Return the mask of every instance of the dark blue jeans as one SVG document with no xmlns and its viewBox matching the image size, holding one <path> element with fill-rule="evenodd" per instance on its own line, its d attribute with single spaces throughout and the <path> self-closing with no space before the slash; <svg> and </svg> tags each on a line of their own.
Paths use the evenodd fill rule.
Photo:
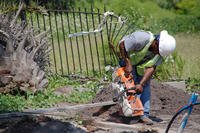
<svg viewBox="0 0 200 133">
<path fill-rule="evenodd" d="M 143 92 L 139 95 L 138 96 L 140 99 L 144 107 L 144 116 L 147 117 L 149 116 L 150 108 L 150 100 L 151 96 L 150 83 L 150 79 L 149 82 L 148 80 L 143 88 Z M 136 72 L 136 70 L 134 66 L 133 68 L 133 72 L 132 72 L 134 79 L 135 84 L 139 84 L 142 78 L 142 76 L 139 76 Z"/>
</svg>

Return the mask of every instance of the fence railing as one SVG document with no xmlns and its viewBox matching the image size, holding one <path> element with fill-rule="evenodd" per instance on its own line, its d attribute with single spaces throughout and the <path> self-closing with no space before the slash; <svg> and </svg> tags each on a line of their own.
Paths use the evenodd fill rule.
<svg viewBox="0 0 200 133">
<path fill-rule="evenodd" d="M 118 18 L 111 15 L 105 21 L 104 14 L 107 10 L 101 11 L 92 7 L 88 9 L 84 8 L 77 8 L 79 9 L 71 8 L 70 10 L 64 9 L 51 9 L 47 10 L 48 16 L 37 12 L 33 12 L 25 11 L 25 18 L 29 25 L 33 27 L 40 32 L 49 30 L 50 34 L 50 46 L 52 49 L 50 56 L 51 61 L 50 66 L 53 72 L 62 75 L 67 75 L 75 73 L 83 74 L 88 76 L 92 76 L 98 73 L 102 73 L 106 65 L 116 65 L 116 59 L 110 46 L 109 43 L 112 42 L 116 45 L 121 38 L 126 34 L 131 31 L 130 25 L 128 25 L 125 23 L 120 23 Z M 82 34 L 85 32 L 82 31 L 94 31 L 99 28 L 99 25 L 101 25 L 102 30 L 95 32 L 91 32 L 88 34 Z M 75 35 L 78 33 L 83 33 L 81 34 Z M 101 23 L 104 21 L 106 23 Z"/>
</svg>

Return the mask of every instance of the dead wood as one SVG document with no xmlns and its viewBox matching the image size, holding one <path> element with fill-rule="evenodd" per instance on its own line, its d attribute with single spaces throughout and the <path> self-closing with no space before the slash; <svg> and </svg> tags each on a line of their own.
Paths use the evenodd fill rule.
<svg viewBox="0 0 200 133">
<path fill-rule="evenodd" d="M 32 27 L 28 27 L 28 24 L 23 21 L 21 22 L 17 22 L 18 17 L 20 13 L 24 7 L 24 3 L 20 2 L 18 10 L 16 14 L 12 13 L 6 14 L 0 14 L 1 21 L 0 24 L 0 53 L 0 78 L 1 88 L 0 92 L 8 92 L 17 86 L 20 89 L 24 91 L 31 91 L 35 92 L 39 90 L 43 90 L 47 86 L 48 82 L 46 78 L 44 69 L 49 63 L 49 56 L 48 35 L 48 31 L 43 32 L 38 34 Z M 4 74 L 10 74 L 9 75 Z"/>
</svg>

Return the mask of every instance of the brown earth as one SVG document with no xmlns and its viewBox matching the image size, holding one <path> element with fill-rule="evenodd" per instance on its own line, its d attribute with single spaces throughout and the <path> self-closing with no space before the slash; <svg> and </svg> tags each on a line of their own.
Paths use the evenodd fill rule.
<svg viewBox="0 0 200 133">
<path fill-rule="evenodd" d="M 151 111 L 150 113 L 151 117 L 150 118 L 155 122 L 154 126 L 157 127 L 157 126 L 166 129 L 167 125 L 172 117 L 176 112 L 179 109 L 187 104 L 189 99 L 191 95 L 187 93 L 180 89 L 178 89 L 166 84 L 162 84 L 152 80 L 151 85 Z M 129 118 L 121 116 L 119 112 L 120 108 L 118 105 L 114 105 L 116 106 L 105 106 L 101 108 L 90 108 L 82 112 L 83 117 L 90 117 L 94 116 L 98 118 L 100 118 L 106 121 L 116 122 L 117 123 L 132 124 L 136 122 L 138 122 L 133 120 L 135 118 Z M 200 127 L 199 129 L 200 123 L 200 110 L 199 106 L 197 106 L 193 108 L 193 111 L 191 116 L 190 116 L 188 124 L 187 123 L 188 132 L 199 133 L 200 131 Z M 96 96 L 93 100 L 94 103 L 99 102 L 105 101 L 112 100 L 114 94 L 113 94 L 111 85 L 109 85 L 101 90 Z M 177 128 L 177 124 L 181 123 L 176 120 L 175 124 L 172 125 L 173 128 Z M 181 119 L 182 114 L 176 119 Z"/>
<path fill-rule="evenodd" d="M 58 120 L 43 116 L 23 116 L 25 117 L 13 118 L 11 119 L 13 120 L 0 120 L 0 133 L 86 133 L 86 131 L 74 125 L 73 123 L 64 121 Z"/>
<path fill-rule="evenodd" d="M 176 110 L 185 105 L 186 105 L 190 97 L 190 95 L 181 90 L 168 85 L 164 85 L 154 81 L 152 81 L 151 86 L 151 90 L 152 94 L 151 99 L 151 117 L 155 124 L 151 127 L 159 127 L 165 129 L 171 117 L 175 114 Z M 65 133 L 72 132 L 79 133 L 86 132 L 81 129 L 74 126 L 74 125 L 67 122 L 64 122 L 45 117 L 33 117 L 29 118 L 25 118 L 16 120 L 15 122 L 3 122 L 2 123 L 0 119 L 0 132 L 5 133 L 34 133 L 39 132 L 43 133 L 52 132 L 60 132 L 58 133 L 67 132 Z M 106 106 L 102 108 L 90 108 L 86 109 L 80 113 L 83 119 L 83 124 L 88 130 L 96 133 L 95 124 L 89 120 L 99 119 L 104 121 L 108 121 L 116 123 L 133 124 L 133 118 L 126 118 L 118 114 L 120 107 L 117 105 L 114 106 Z M 186 133 L 200 133 L 200 107 L 196 106 L 193 110 L 192 114 L 189 119 L 186 129 Z M 98 102 L 107 101 L 112 99 L 114 95 L 112 89 L 110 85 L 108 85 L 98 92 L 96 96 L 92 101 L 93 103 Z M 147 133 L 156 133 L 155 131 L 149 132 Z M 97 112 L 101 109 L 101 113 Z M 174 127 L 178 128 L 176 125 Z"/>
<path fill-rule="evenodd" d="M 180 89 L 177 89 L 169 85 L 166 85 L 155 82 L 157 81 L 152 81 L 151 84 L 151 113 L 149 113 L 153 116 L 166 115 L 173 115 L 176 111 L 177 110 L 183 106 L 186 105 L 190 97 L 190 94 L 187 93 Z M 95 102 L 100 102 L 112 100 L 112 99 L 114 96 L 111 85 L 109 85 L 101 90 L 92 101 L 92 102 L 97 103 Z M 106 107 L 104 107 L 106 111 L 106 108 L 110 108 L 104 113 L 102 113 L 102 114 L 98 116 L 102 118 L 107 118 L 111 115 L 115 113 L 119 110 L 119 106 L 117 104 L 116 106 Z M 86 111 L 82 113 L 87 116 L 95 115 L 94 112 L 94 110 L 98 110 L 99 108 L 98 109 L 94 108 L 91 108 Z M 200 109 L 199 107 L 195 107 L 193 110 L 193 114 L 198 114 L 200 113 Z"/>
</svg>

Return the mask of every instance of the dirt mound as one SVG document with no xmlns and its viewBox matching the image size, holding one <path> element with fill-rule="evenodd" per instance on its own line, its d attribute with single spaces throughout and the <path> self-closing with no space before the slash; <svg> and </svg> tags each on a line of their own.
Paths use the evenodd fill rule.
<svg viewBox="0 0 200 133">
<path fill-rule="evenodd" d="M 152 80 L 151 85 L 151 110 L 150 114 L 154 116 L 165 115 L 172 115 L 181 107 L 187 104 L 188 100 L 189 100 L 190 96 L 189 94 L 180 89 L 175 88 L 169 85 L 165 85 Z M 106 106 L 102 108 L 91 108 L 89 109 L 84 111 L 83 114 L 86 116 L 97 116 L 105 119 L 109 119 L 113 116 L 116 116 L 121 108 L 117 105 L 113 106 Z M 113 96 L 114 96 L 113 91 L 111 85 L 108 85 L 108 86 L 104 88 L 101 90 L 100 91 L 92 101 L 93 103 L 98 102 L 100 102 L 112 100 Z M 193 111 L 193 114 L 199 114 L 200 112 L 200 108 L 195 107 Z"/>
<path fill-rule="evenodd" d="M 71 123 L 53 119 L 42 116 L 37 117 L 24 117 L 14 120 L 8 120 L 4 122 L 0 120 L 0 132 L 11 133 L 35 133 L 39 132 L 48 133 L 50 132 L 55 133 L 59 132 L 60 133 L 64 132 L 69 133 L 73 132 L 74 133 L 84 133 L 85 131 L 80 128 L 75 126 Z M 151 115 L 158 116 L 167 115 L 171 117 L 176 111 L 179 107 L 186 105 L 190 97 L 191 96 L 180 89 L 177 89 L 168 85 L 164 85 L 156 82 L 157 81 L 152 81 L 151 86 L 151 90 L 152 94 L 151 98 Z M 89 131 L 93 131 L 95 132 L 98 128 L 92 120 L 94 120 L 93 118 L 91 119 L 87 117 L 98 116 L 98 118 L 117 123 L 132 124 L 139 122 L 137 118 L 135 119 L 122 116 L 119 112 L 120 108 L 117 104 L 114 106 L 105 106 L 102 108 L 93 107 L 83 111 L 80 115 L 86 118 L 83 122 L 83 126 Z M 200 131 L 199 126 L 200 120 L 199 118 L 200 110 L 199 106 L 194 108 L 193 113 L 190 117 L 187 126 L 188 131 L 185 132 L 199 133 Z M 113 96 L 114 96 L 112 86 L 108 85 L 97 93 L 96 97 L 90 102 L 94 102 L 92 103 L 107 101 L 112 100 Z M 157 123 L 153 127 L 159 127 L 165 129 L 169 119 L 168 118 L 167 123 L 159 123 L 159 118 L 157 118 Z M 174 129 L 178 129 L 177 128 L 176 124 Z M 156 133 L 152 131 L 151 133 Z M 160 118 L 160 122 L 162 121 Z"/>
<path fill-rule="evenodd" d="M 28 116 L 26 117 L 17 118 L 14 120 L 13 118 L 12 120 L 3 122 L 4 121 L 0 121 L 0 132 L 5 133 L 85 133 L 87 132 L 69 122 L 64 122 L 47 117 L 43 116 L 38 116 L 30 117 L 32 116 Z"/>
</svg>

